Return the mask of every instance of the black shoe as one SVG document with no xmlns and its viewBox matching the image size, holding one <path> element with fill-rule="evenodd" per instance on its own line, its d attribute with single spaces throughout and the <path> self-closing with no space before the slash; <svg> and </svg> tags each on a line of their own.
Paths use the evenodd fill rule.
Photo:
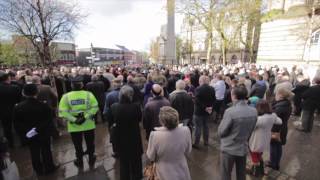
<svg viewBox="0 0 320 180">
<path fill-rule="evenodd" d="M 265 174 L 264 168 L 264 164 L 263 160 L 260 160 L 259 171 L 260 169 L 260 173 L 263 177 Z"/>
<path fill-rule="evenodd" d="M 89 165 L 90 167 L 94 167 L 96 160 L 96 156 L 94 155 L 90 156 L 89 157 Z"/>
<path fill-rule="evenodd" d="M 79 168 L 83 168 L 83 160 L 76 159 L 74 162 L 74 165 L 78 167 Z"/>
<path fill-rule="evenodd" d="M 194 144 L 191 146 L 195 149 L 200 149 L 199 145 Z"/>
<path fill-rule="evenodd" d="M 206 142 L 205 141 L 204 146 L 208 146 L 209 144 L 210 143 Z"/>
</svg>

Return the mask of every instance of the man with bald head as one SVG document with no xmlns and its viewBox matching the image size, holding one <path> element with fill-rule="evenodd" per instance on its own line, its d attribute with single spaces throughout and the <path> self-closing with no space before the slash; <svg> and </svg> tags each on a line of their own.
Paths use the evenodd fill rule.
<svg viewBox="0 0 320 180">
<path fill-rule="evenodd" d="M 145 106 L 144 111 L 144 115 L 143 122 L 144 128 L 146 131 L 146 137 L 148 140 L 151 132 L 152 131 L 153 131 L 155 127 L 159 127 L 161 126 L 159 122 L 159 116 L 160 108 L 164 106 L 170 106 L 170 102 L 164 97 L 163 96 L 163 88 L 158 84 L 154 84 L 151 90 L 153 97 L 150 98 Z"/>
</svg>

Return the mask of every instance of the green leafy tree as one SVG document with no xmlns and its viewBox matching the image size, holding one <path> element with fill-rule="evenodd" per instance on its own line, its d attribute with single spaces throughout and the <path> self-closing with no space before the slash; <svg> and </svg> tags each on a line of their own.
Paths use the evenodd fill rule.
<svg viewBox="0 0 320 180">
<path fill-rule="evenodd" d="M 0 63 L 7 65 L 17 65 L 19 64 L 19 60 L 20 58 L 16 50 L 12 44 L 0 44 Z"/>
</svg>

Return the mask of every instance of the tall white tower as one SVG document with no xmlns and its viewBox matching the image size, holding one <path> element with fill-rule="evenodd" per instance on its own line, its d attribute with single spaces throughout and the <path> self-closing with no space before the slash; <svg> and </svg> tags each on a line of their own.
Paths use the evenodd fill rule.
<svg viewBox="0 0 320 180">
<path fill-rule="evenodd" d="M 165 61 L 167 61 L 163 63 L 167 64 L 177 64 L 176 55 L 176 47 L 175 28 L 175 0 L 167 0 L 167 37 L 165 51 Z"/>
</svg>

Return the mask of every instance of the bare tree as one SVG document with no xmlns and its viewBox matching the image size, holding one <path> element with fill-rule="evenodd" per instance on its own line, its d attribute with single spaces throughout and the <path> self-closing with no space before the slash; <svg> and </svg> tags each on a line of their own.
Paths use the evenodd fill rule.
<svg viewBox="0 0 320 180">
<path fill-rule="evenodd" d="M 46 66 L 52 64 L 52 59 L 49 46 L 52 41 L 58 39 L 65 39 L 72 38 L 74 30 L 77 28 L 85 16 L 82 14 L 78 4 L 74 3 L 67 3 L 67 1 L 49 0 L 0 0 L 0 25 L 11 32 L 22 36 L 28 39 L 32 43 L 40 58 L 42 65 Z"/>
</svg>

